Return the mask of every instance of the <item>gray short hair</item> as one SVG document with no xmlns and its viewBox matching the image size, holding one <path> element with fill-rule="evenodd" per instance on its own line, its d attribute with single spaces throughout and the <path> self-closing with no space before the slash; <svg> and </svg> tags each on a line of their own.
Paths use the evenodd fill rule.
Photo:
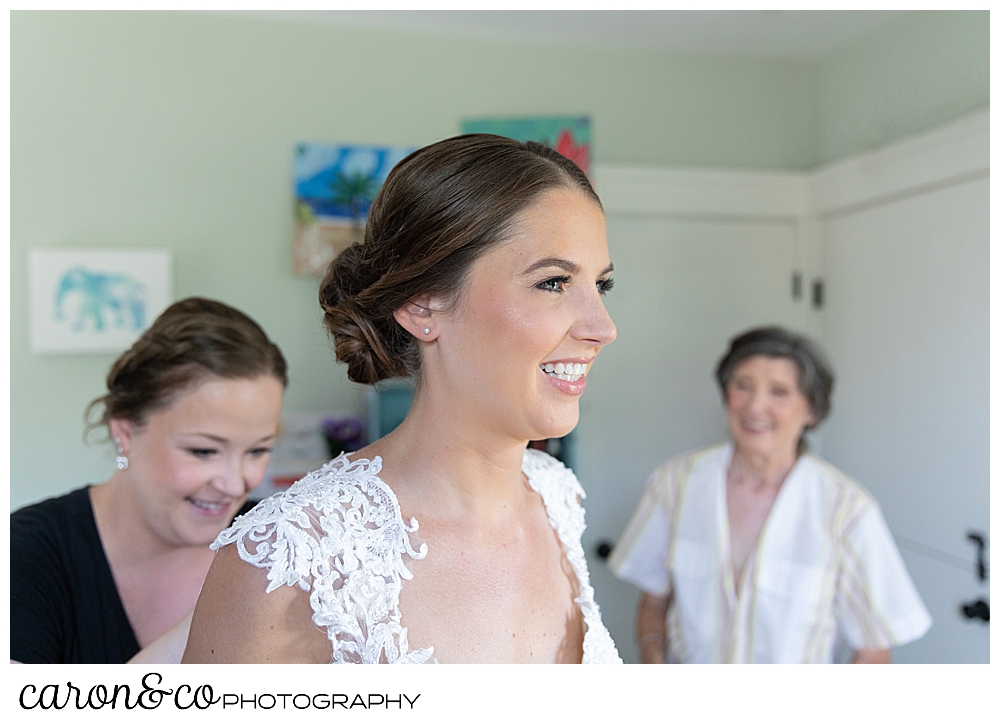
<svg viewBox="0 0 1000 724">
<path fill-rule="evenodd" d="M 834 373 L 825 355 L 816 343 L 804 336 L 795 334 L 780 327 L 774 326 L 751 329 L 732 339 L 728 351 L 718 363 L 715 374 L 725 400 L 728 384 L 737 367 L 748 358 L 758 356 L 789 359 L 795 364 L 798 371 L 798 388 L 807 399 L 814 419 L 806 429 L 815 429 L 830 413 Z"/>
</svg>

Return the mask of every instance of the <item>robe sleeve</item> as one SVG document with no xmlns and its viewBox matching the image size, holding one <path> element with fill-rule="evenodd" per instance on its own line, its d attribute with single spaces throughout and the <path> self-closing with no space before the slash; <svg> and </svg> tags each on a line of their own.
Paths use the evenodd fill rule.
<svg viewBox="0 0 1000 724">
<path fill-rule="evenodd" d="M 842 542 L 843 566 L 838 579 L 835 604 L 839 626 L 845 640 L 854 649 L 887 649 L 919 639 L 929 630 L 932 620 L 906 568 L 899 551 L 878 506 L 873 503 L 846 533 Z"/>
<path fill-rule="evenodd" d="M 666 493 L 667 471 L 665 467 L 653 472 L 646 484 L 644 495 L 608 561 L 609 568 L 617 577 L 634 585 L 647 593 L 658 596 L 668 595 L 672 589 L 667 564 L 671 536 L 670 525 L 671 518 L 669 497 Z"/>
</svg>

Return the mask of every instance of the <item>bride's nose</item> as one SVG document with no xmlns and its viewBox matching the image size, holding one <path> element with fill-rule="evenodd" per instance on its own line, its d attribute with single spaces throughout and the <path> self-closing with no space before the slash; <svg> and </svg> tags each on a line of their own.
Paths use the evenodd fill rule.
<svg viewBox="0 0 1000 724">
<path fill-rule="evenodd" d="M 617 335 L 616 327 L 605 307 L 603 297 L 595 291 L 592 296 L 588 298 L 586 303 L 581 310 L 581 316 L 580 320 L 573 330 L 573 336 L 579 340 L 592 342 L 602 347 L 614 341 Z"/>
</svg>

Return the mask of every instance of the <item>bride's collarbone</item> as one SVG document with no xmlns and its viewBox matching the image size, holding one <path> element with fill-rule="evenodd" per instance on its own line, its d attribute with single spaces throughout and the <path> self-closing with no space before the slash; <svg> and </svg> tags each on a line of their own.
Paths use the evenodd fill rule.
<svg viewBox="0 0 1000 724">
<path fill-rule="evenodd" d="M 582 651 L 583 619 L 577 603 L 577 581 L 550 526 L 547 531 L 525 530 L 474 543 L 443 531 L 428 530 L 428 556 L 413 563 L 413 578 L 404 582 L 400 594 L 400 614 L 412 646 L 434 647 L 434 656 L 441 662 L 567 661 L 579 662 Z"/>
</svg>

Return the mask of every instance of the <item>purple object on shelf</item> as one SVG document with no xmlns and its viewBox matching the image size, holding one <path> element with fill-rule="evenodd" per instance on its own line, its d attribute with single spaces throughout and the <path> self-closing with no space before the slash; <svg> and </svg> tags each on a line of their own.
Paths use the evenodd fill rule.
<svg viewBox="0 0 1000 724">
<path fill-rule="evenodd" d="M 331 456 L 335 457 L 342 452 L 353 452 L 364 446 L 364 424 L 360 417 L 353 417 L 327 418 L 322 421 L 322 426 L 330 451 Z"/>
</svg>

